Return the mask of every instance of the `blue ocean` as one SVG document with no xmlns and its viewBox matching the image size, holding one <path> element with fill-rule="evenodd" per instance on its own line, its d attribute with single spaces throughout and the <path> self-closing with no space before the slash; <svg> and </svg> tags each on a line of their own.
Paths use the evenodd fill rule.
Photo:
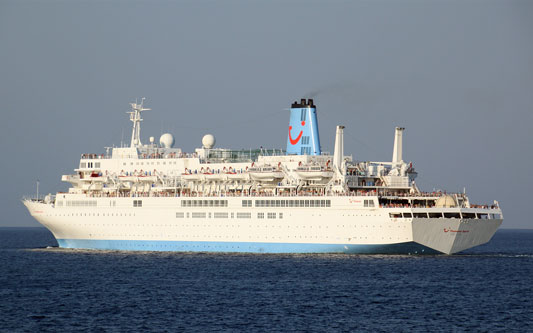
<svg viewBox="0 0 533 333">
<path fill-rule="evenodd" d="M 307 255 L 235 254 L 99 251 L 59 249 L 52 235 L 43 228 L 0 228 L 0 332 L 129 332 L 133 331 L 176 332 L 235 331 L 248 332 L 283 331 L 314 332 L 335 331 L 406 332 L 461 331 L 486 332 L 533 331 L 533 230 L 499 230 L 490 243 L 456 255 Z"/>
</svg>

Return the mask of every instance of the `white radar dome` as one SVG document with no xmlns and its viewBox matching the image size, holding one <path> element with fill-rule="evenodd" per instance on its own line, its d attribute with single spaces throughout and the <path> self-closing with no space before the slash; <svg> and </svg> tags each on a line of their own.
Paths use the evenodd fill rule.
<svg viewBox="0 0 533 333">
<path fill-rule="evenodd" d="M 435 207 L 440 208 L 452 208 L 457 207 L 457 205 L 456 201 L 452 196 L 448 195 L 444 195 L 440 197 L 436 200 Z"/>
<path fill-rule="evenodd" d="M 203 148 L 207 148 L 209 149 L 213 148 L 216 142 L 215 137 L 211 134 L 207 134 L 203 136 L 202 140 L 202 144 Z"/>
<path fill-rule="evenodd" d="M 174 139 L 173 135 L 169 133 L 164 133 L 160 138 L 159 142 L 162 147 L 167 148 L 172 148 L 175 142 Z"/>
</svg>

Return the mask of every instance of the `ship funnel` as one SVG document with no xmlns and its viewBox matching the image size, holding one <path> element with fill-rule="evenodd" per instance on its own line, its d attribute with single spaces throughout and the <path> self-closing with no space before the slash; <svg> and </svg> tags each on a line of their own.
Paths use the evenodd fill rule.
<svg viewBox="0 0 533 333">
<path fill-rule="evenodd" d="M 393 153 L 392 162 L 392 166 L 394 167 L 403 162 L 402 156 L 403 142 L 402 144 L 403 138 L 403 131 L 406 129 L 402 127 L 396 127 L 395 130 L 395 135 Z"/>
<path fill-rule="evenodd" d="M 319 155 L 321 154 L 316 107 L 312 99 L 301 99 L 300 103 L 296 101 L 291 105 L 289 128 L 286 153 L 289 155 Z"/>
<path fill-rule="evenodd" d="M 337 126 L 336 129 L 336 134 L 334 151 L 333 162 L 334 167 L 340 172 L 342 168 L 342 164 L 344 156 L 344 151 L 343 132 L 344 126 Z"/>
</svg>

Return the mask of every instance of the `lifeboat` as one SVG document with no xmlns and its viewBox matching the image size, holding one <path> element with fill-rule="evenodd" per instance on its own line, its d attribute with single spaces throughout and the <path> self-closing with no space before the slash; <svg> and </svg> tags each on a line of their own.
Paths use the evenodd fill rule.
<svg viewBox="0 0 533 333">
<path fill-rule="evenodd" d="M 204 176 L 203 179 L 205 179 L 207 181 L 223 181 L 227 179 L 226 174 L 222 173 L 205 172 L 203 175 Z"/>
<path fill-rule="evenodd" d="M 244 172 L 227 172 L 226 175 L 229 180 L 247 180 L 251 177 L 250 176 L 248 173 Z"/>
<path fill-rule="evenodd" d="M 277 168 L 270 166 L 266 166 L 258 167 L 254 166 L 250 168 L 249 167 L 248 172 L 250 176 L 253 180 L 267 181 L 271 181 L 283 179 L 284 175 L 282 171 L 278 168 Z"/>
<path fill-rule="evenodd" d="M 134 176 L 119 176 L 119 181 L 124 182 L 130 182 L 134 183 L 138 182 L 138 178 L 140 177 Z"/>
<path fill-rule="evenodd" d="M 190 170 L 186 168 L 184 173 L 182 173 L 181 178 L 185 180 L 192 181 L 197 181 L 202 179 L 202 174 L 197 172 L 198 171 L 193 172 Z"/>
<path fill-rule="evenodd" d="M 182 179 L 190 181 L 197 181 L 202 179 L 202 174 L 194 173 L 183 173 L 181 176 Z"/>
<path fill-rule="evenodd" d="M 330 169 L 315 165 L 310 166 L 299 166 L 296 170 L 296 174 L 301 178 L 307 180 L 319 180 L 328 179 L 333 176 L 333 171 Z"/>
<path fill-rule="evenodd" d="M 157 181 L 157 177 L 156 176 L 152 176 L 148 175 L 149 176 L 141 176 L 137 177 L 138 181 L 142 182 L 146 182 L 153 183 Z"/>
</svg>

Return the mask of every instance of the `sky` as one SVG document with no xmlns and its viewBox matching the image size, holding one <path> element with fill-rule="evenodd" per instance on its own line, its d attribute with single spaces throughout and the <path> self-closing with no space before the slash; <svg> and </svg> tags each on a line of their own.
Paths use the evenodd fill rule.
<svg viewBox="0 0 533 333">
<path fill-rule="evenodd" d="M 3 153 L 0 164 L 2 174 L 0 226 L 38 226 L 21 203 L 22 196 L 35 194 L 38 179 L 41 193 L 65 191 L 69 184 L 61 182 L 61 175 L 74 173 L 82 153 L 103 153 L 107 147 L 130 141 L 129 102 L 146 96 L 146 106 L 153 109 L 144 113 L 141 135 L 144 142 L 165 132 L 173 133 L 177 146 L 188 152 L 200 146 L 203 134 L 212 133 L 219 148 L 285 148 L 290 103 L 300 98 L 313 97 L 317 106 L 322 150 L 332 152 L 336 125 L 345 125 L 345 153 L 360 161 L 391 161 L 395 126 L 405 127 L 403 160 L 412 161 L 419 174 L 416 184 L 424 190 L 467 191 L 472 203 L 490 203 L 498 199 L 504 213 L 504 228 L 533 228 L 530 211 L 533 182 L 533 0 L 487 0 L 267 1 L 12 1 L 0 0 L 0 146 Z"/>
</svg>

